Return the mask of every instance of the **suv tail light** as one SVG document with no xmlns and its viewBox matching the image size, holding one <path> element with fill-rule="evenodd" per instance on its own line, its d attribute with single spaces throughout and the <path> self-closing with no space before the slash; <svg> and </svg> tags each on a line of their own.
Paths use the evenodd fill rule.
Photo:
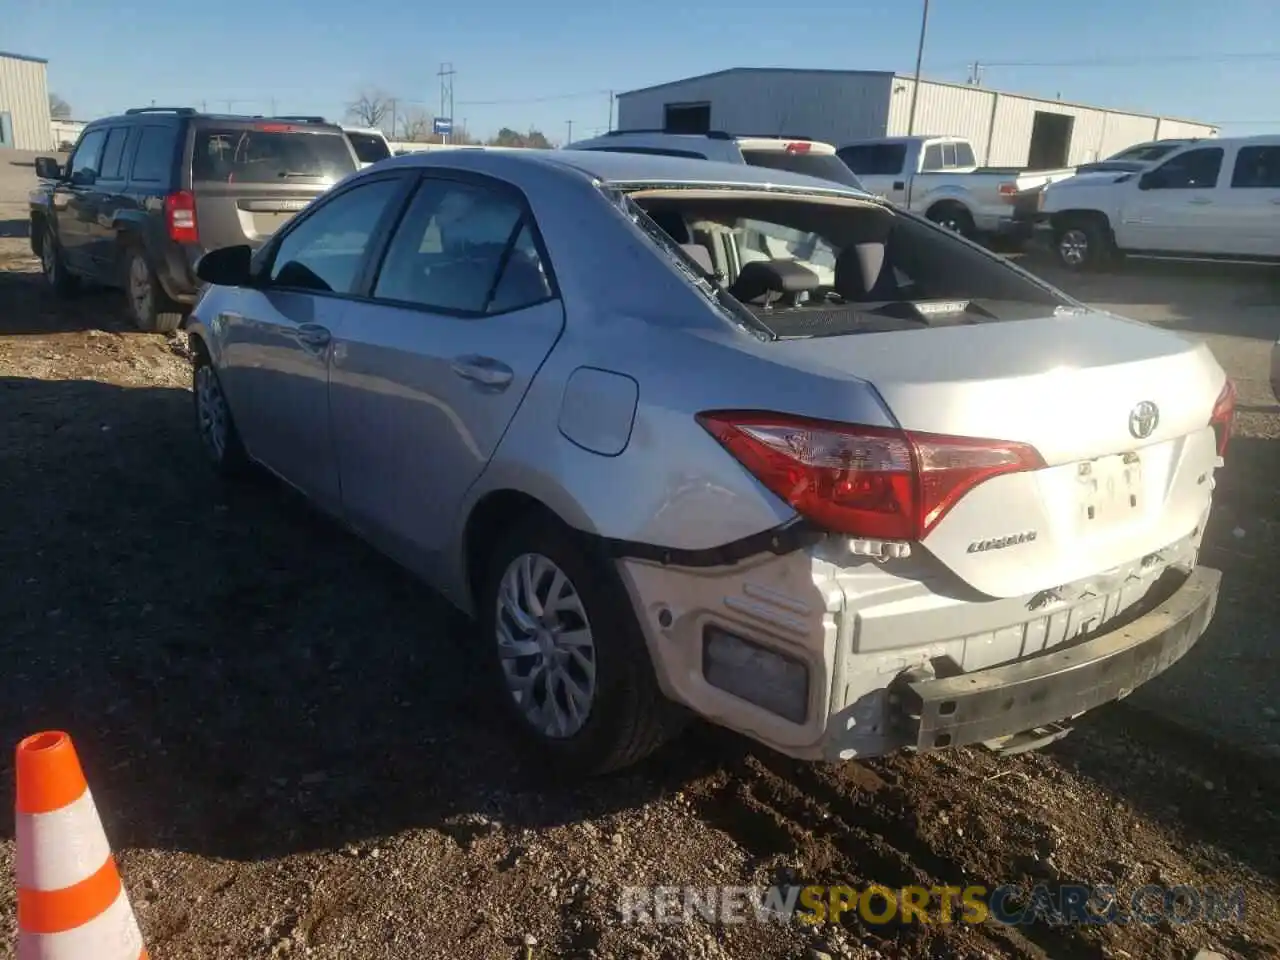
<svg viewBox="0 0 1280 960">
<path fill-rule="evenodd" d="M 199 243 L 199 238 L 196 217 L 194 196 L 189 191 L 181 191 L 165 196 L 164 206 L 169 236 L 175 243 Z"/>
<path fill-rule="evenodd" d="M 696 419 L 761 483 L 811 521 L 829 531 L 873 539 L 921 541 L 965 494 L 991 477 L 1043 468 L 1045 464 L 1037 450 L 1019 443 L 908 432 L 895 429 L 846 424 L 767 413 L 722 411 L 701 414 Z"/>
<path fill-rule="evenodd" d="M 1233 382 L 1228 378 L 1214 406 L 1210 421 L 1215 433 L 1218 455 L 1224 457 L 1231 436 L 1237 398 L 1237 391 Z"/>
</svg>

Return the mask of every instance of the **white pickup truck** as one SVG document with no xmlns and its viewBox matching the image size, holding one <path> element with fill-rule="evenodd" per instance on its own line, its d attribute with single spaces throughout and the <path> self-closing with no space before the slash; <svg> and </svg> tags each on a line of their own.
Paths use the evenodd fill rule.
<svg viewBox="0 0 1280 960">
<path fill-rule="evenodd" d="M 1110 262 L 1120 255 L 1157 258 L 1227 260 L 1280 263 L 1280 134 L 1192 141 L 1169 153 L 1161 162 L 1136 171 L 1084 173 L 1048 186 L 1040 195 L 1036 221 L 1063 266 L 1080 271 Z"/>
<path fill-rule="evenodd" d="M 852 141 L 838 148 L 837 154 L 870 191 L 910 210 L 920 212 L 932 220 L 969 238 L 995 234 L 1024 240 L 1031 235 L 1037 192 L 1048 184 L 1072 176 L 1075 168 L 1033 171 L 1012 167 L 978 167 L 971 143 L 963 138 L 946 136 L 915 136 Z"/>
</svg>

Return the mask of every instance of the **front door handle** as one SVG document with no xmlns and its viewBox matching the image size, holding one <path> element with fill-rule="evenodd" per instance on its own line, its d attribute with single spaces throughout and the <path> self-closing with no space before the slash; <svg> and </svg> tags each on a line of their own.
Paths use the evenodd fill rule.
<svg viewBox="0 0 1280 960">
<path fill-rule="evenodd" d="M 1212 202 L 1210 198 L 1204 197 L 1193 197 L 1188 202 L 1194 205 L 1207 205 Z"/>
<path fill-rule="evenodd" d="M 317 324 L 308 323 L 299 325 L 296 331 L 296 335 L 299 341 L 306 345 L 316 347 L 325 347 L 331 342 L 331 332 L 326 328 Z"/>
<path fill-rule="evenodd" d="M 451 364 L 451 369 L 457 376 L 490 388 L 505 389 L 513 379 L 514 373 L 507 365 L 493 358 L 473 355 L 457 357 Z"/>
<path fill-rule="evenodd" d="M 898 191 L 905 190 L 905 181 L 895 181 L 893 184 L 893 189 Z"/>
</svg>

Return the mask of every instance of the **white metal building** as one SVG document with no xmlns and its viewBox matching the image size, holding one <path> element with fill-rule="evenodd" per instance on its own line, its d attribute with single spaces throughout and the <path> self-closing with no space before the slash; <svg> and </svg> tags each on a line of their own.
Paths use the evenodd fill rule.
<svg viewBox="0 0 1280 960">
<path fill-rule="evenodd" d="M 12 53 L 0 52 L 0 147 L 43 152 L 51 147 L 51 133 L 47 78 L 47 60 Z"/>
<path fill-rule="evenodd" d="M 907 135 L 914 78 L 889 72 L 766 68 L 735 68 L 618 94 L 618 129 L 658 129 L 689 133 L 723 130 L 729 133 L 807 137 L 841 146 L 852 140 Z M 1155 139 L 1217 136 L 1217 129 L 1209 124 L 1000 92 L 980 86 L 921 80 L 913 133 L 962 136 L 972 142 L 979 164 L 1054 168 L 1105 158 L 1133 144 Z"/>
</svg>

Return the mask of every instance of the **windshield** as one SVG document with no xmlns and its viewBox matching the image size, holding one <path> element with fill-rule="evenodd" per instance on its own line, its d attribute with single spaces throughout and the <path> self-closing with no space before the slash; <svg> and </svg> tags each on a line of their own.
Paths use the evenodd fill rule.
<svg viewBox="0 0 1280 960">
<path fill-rule="evenodd" d="M 348 132 L 347 137 L 361 163 L 375 163 L 392 155 L 385 139 L 374 134 L 352 132 Z"/>
<path fill-rule="evenodd" d="M 640 197 L 636 201 L 669 238 L 664 248 L 684 265 L 702 263 L 699 273 L 748 311 L 776 337 L 825 336 L 962 323 L 991 322 L 1042 317 L 1077 305 L 995 256 L 973 248 L 950 234 L 886 206 L 865 204 L 854 206 L 808 198 L 759 200 L 725 191 L 721 198 Z"/>
<path fill-rule="evenodd" d="M 743 150 L 743 158 L 749 165 L 793 172 L 823 179 L 859 189 L 863 189 L 862 183 L 849 167 L 834 154 L 816 153 L 794 153 L 777 150 Z"/>
<path fill-rule="evenodd" d="M 1172 144 L 1162 144 L 1144 145 L 1128 149 L 1107 159 L 1113 160 L 1152 161 L 1160 159 L 1179 147 L 1179 143 Z"/>
<path fill-rule="evenodd" d="M 270 130 L 264 127 L 205 127 L 197 130 L 192 155 L 192 181 L 232 183 L 277 184 L 293 182 L 336 182 L 357 168 L 345 138 L 336 132 L 311 132 L 289 127 L 277 130 L 274 124 Z"/>
</svg>

